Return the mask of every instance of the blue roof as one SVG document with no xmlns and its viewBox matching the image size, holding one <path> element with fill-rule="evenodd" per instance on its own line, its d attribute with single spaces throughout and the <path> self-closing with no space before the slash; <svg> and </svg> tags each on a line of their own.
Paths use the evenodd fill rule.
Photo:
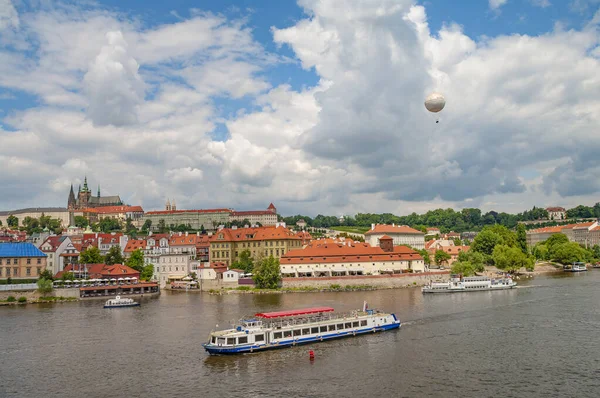
<svg viewBox="0 0 600 398">
<path fill-rule="evenodd" d="M 47 255 L 40 250 L 31 243 L 0 243 L 0 258 L 4 258 L 31 257 L 47 257 Z"/>
</svg>

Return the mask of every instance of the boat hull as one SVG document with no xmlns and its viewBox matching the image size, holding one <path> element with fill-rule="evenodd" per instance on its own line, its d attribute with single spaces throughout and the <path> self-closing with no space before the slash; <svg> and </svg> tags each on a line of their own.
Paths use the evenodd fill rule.
<svg viewBox="0 0 600 398">
<path fill-rule="evenodd" d="M 115 305 L 104 305 L 105 310 L 107 307 L 108 309 L 112 308 L 116 308 L 133 307 L 140 306 L 140 303 L 131 303 L 133 304 Z"/>
<path fill-rule="evenodd" d="M 332 340 L 336 339 L 345 338 L 397 329 L 401 327 L 400 321 L 396 321 L 391 324 L 368 328 L 358 329 L 354 331 L 348 331 L 328 333 L 320 336 L 314 336 L 281 341 L 275 344 L 257 344 L 245 346 L 229 347 L 221 347 L 206 343 L 202 345 L 210 355 L 231 355 L 249 353 L 260 352 L 269 350 L 293 347 L 298 345 L 302 345 Z"/>
</svg>

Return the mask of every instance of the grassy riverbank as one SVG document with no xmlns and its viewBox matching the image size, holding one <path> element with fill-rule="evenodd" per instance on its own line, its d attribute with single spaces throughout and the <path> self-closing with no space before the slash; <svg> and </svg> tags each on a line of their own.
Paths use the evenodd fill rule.
<svg viewBox="0 0 600 398">
<path fill-rule="evenodd" d="M 35 298 L 36 299 L 27 299 L 27 297 L 23 296 L 17 298 L 13 296 L 9 296 L 6 300 L 0 300 L 0 305 L 17 305 L 36 304 L 40 303 L 61 302 L 69 302 L 78 301 L 78 299 L 73 297 L 56 297 L 52 296 Z"/>
<path fill-rule="evenodd" d="M 263 289 L 247 286 L 242 286 L 235 288 L 212 289 L 207 292 L 210 294 L 214 294 L 218 295 L 227 294 L 278 294 L 289 293 L 340 292 L 370 291 L 377 290 L 397 288 L 401 287 L 385 287 L 369 285 L 347 285 L 343 286 L 338 284 L 332 284 L 328 286 L 312 286 L 290 287 L 284 287 L 277 289 Z M 403 286 L 406 287 L 418 286 L 415 281 L 412 286 Z"/>
</svg>

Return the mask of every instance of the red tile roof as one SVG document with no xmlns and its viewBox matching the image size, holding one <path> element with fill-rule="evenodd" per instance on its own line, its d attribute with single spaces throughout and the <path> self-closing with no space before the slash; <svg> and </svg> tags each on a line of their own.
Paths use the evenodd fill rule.
<svg viewBox="0 0 600 398">
<path fill-rule="evenodd" d="M 191 245 L 195 246 L 201 240 L 200 236 L 198 236 L 195 234 L 187 234 L 189 235 L 182 234 L 181 236 L 177 235 L 174 235 L 170 237 L 169 244 L 171 246 L 184 246 Z"/>
<path fill-rule="evenodd" d="M 95 278 L 106 278 L 133 277 L 139 278 L 140 273 L 132 268 L 121 264 L 110 265 L 102 264 L 96 264 L 76 265 L 68 264 L 63 271 L 58 272 L 55 276 L 55 278 L 61 278 L 65 272 L 71 272 L 80 270 L 87 268 L 87 274 L 90 279 Z"/>
<path fill-rule="evenodd" d="M 210 238 L 211 242 L 223 242 L 246 241 L 282 240 L 301 240 L 298 236 L 287 228 L 281 226 L 277 227 L 271 227 L 242 228 L 234 229 L 225 228 L 218 231 Z"/>
<path fill-rule="evenodd" d="M 419 234 L 424 235 L 424 233 L 418 230 L 402 225 L 404 226 L 389 225 L 377 224 L 374 228 L 366 232 L 365 235 L 379 234 L 383 233 L 384 234 Z"/>
<path fill-rule="evenodd" d="M 56 236 L 50 236 L 40 245 L 40 249 L 44 252 L 55 252 L 64 240 L 65 238 L 60 235 Z M 51 247 L 48 249 L 44 249 L 49 246 Z"/>
<path fill-rule="evenodd" d="M 271 211 L 267 210 L 257 210 L 253 211 L 234 211 L 230 212 L 231 216 L 243 216 L 262 215 L 271 215 L 275 214 Z"/>
<path fill-rule="evenodd" d="M 131 239 L 133 240 L 129 240 L 124 250 L 124 252 L 132 252 L 138 249 L 142 249 L 142 250 L 146 248 L 146 241 L 142 239 Z"/>
<path fill-rule="evenodd" d="M 415 251 L 405 246 L 398 246 L 394 247 L 394 252 L 385 252 L 379 247 L 372 247 L 367 243 L 361 243 L 351 245 L 335 244 L 319 246 L 310 246 L 304 249 L 290 250 L 281 257 L 280 262 L 282 265 L 289 264 L 303 264 L 324 263 L 347 262 L 365 262 L 422 260 L 422 257 Z"/>
<path fill-rule="evenodd" d="M 393 238 L 392 238 L 387 235 L 383 235 L 383 236 L 378 239 L 381 240 L 393 240 Z"/>
<path fill-rule="evenodd" d="M 565 209 L 561 207 L 549 207 L 545 209 L 549 212 L 565 212 Z"/>
<path fill-rule="evenodd" d="M 152 215 L 171 214 L 194 213 L 229 213 L 232 211 L 229 209 L 200 209 L 198 210 L 174 210 L 154 211 L 146 212 L 147 215 Z"/>
<path fill-rule="evenodd" d="M 139 212 L 143 212 L 143 208 L 140 206 L 105 206 L 101 207 L 97 207 L 93 209 L 100 214 L 118 213 Z"/>
</svg>

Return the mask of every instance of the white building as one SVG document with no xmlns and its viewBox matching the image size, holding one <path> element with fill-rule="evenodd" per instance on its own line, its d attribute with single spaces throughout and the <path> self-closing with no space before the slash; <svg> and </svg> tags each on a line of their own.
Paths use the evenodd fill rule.
<svg viewBox="0 0 600 398">
<path fill-rule="evenodd" d="M 50 270 L 53 275 L 63 270 L 65 263 L 65 257 L 61 255 L 66 252 L 68 248 L 75 249 L 69 237 L 60 235 L 58 236 L 50 236 L 40 245 L 39 249 L 47 255 L 47 264 L 46 269 Z"/>
<path fill-rule="evenodd" d="M 170 281 L 180 280 L 185 277 L 190 273 L 190 257 L 184 254 L 170 253 L 160 255 L 160 256 L 155 264 L 155 271 L 152 278 L 159 283 L 160 288 L 164 288 Z"/>
<path fill-rule="evenodd" d="M 425 266 L 423 258 L 416 252 L 404 246 L 393 246 L 392 238 L 383 236 L 381 246 L 372 247 L 369 243 L 327 244 L 316 246 L 310 246 L 303 249 L 292 250 L 283 255 L 280 261 L 281 274 L 285 277 L 311 277 L 334 276 L 369 275 L 410 272 L 425 272 Z"/>
<path fill-rule="evenodd" d="M 230 270 L 223 272 L 223 282 L 238 282 L 238 281 L 242 274 L 244 274 L 244 271 L 239 269 L 230 269 Z"/>
<path fill-rule="evenodd" d="M 548 213 L 548 218 L 551 220 L 555 220 L 557 221 L 566 219 L 566 211 L 564 208 L 560 207 L 549 207 L 545 209 Z"/>
<path fill-rule="evenodd" d="M 385 235 L 392 237 L 394 245 L 408 245 L 416 249 L 420 250 L 425 248 L 425 234 L 422 232 L 407 226 L 394 225 L 372 224 L 371 229 L 365 233 L 365 241 L 374 247 L 379 245 L 379 239 Z"/>
</svg>

